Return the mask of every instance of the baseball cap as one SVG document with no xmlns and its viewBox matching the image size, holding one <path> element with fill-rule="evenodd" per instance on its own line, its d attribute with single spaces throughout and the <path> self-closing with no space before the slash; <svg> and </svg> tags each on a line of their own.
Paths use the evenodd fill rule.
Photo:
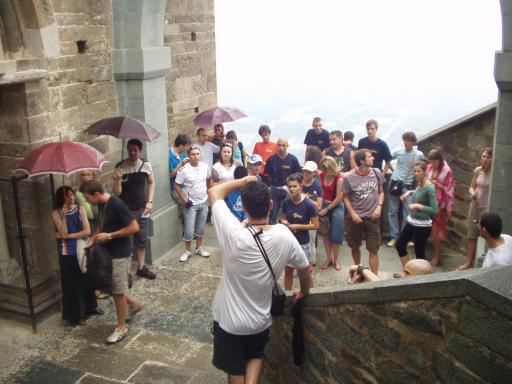
<svg viewBox="0 0 512 384">
<path fill-rule="evenodd" d="M 247 160 L 249 164 L 252 164 L 263 163 L 263 160 L 261 156 L 257 154 L 252 154 L 254 155 L 249 156 L 248 160 Z"/>
<path fill-rule="evenodd" d="M 312 172 L 316 172 L 318 168 L 317 164 L 315 162 L 311 161 L 307 161 L 302 168 L 304 170 Z"/>
</svg>

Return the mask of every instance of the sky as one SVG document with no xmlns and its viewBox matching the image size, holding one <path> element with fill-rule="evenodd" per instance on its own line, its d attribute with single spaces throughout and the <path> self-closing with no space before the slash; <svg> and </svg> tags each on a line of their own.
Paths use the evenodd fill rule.
<svg viewBox="0 0 512 384">
<path fill-rule="evenodd" d="M 367 117 L 375 117 L 373 111 L 388 108 L 391 102 L 403 110 L 431 106 L 438 102 L 453 104 L 452 115 L 448 109 L 439 122 L 471 112 L 496 100 L 497 89 L 493 76 L 495 51 L 501 49 L 501 14 L 498 0 L 431 0 L 427 2 L 414 0 L 257 0 L 215 0 L 217 68 L 217 80 L 219 104 L 233 104 L 251 110 L 251 125 L 269 120 L 278 125 L 283 120 L 304 124 L 325 107 L 326 114 L 333 114 L 327 110 L 348 104 L 362 116 L 362 109 L 372 105 Z M 399 129 L 404 111 L 388 116 L 389 124 Z M 280 105 L 289 105 L 264 116 L 262 110 L 274 109 Z M 336 116 L 329 116 L 334 126 Z M 414 108 L 409 108 L 411 100 L 415 101 Z"/>
</svg>

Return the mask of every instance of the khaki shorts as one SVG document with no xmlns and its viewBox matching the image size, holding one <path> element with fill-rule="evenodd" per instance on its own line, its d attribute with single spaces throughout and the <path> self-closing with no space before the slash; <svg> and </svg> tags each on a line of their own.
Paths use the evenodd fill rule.
<svg viewBox="0 0 512 384">
<path fill-rule="evenodd" d="M 112 294 L 123 294 L 128 293 L 129 289 L 128 284 L 128 278 L 130 271 L 130 263 L 131 265 L 130 256 L 125 258 L 112 258 Z"/>
<path fill-rule="evenodd" d="M 347 232 L 346 237 L 348 246 L 352 248 L 356 247 L 357 248 L 361 246 L 363 238 L 366 240 L 366 248 L 369 252 L 373 253 L 377 253 L 381 243 L 380 225 L 380 221 L 373 221 L 369 219 L 364 219 L 363 223 L 359 224 L 354 223 L 350 216 L 348 220 Z"/>
<path fill-rule="evenodd" d="M 480 220 L 481 215 L 486 211 L 486 208 L 479 208 L 477 204 L 473 201 L 471 201 L 468 216 L 468 228 L 467 235 L 468 239 L 476 239 L 479 235 L 479 229 L 478 225 Z"/>
</svg>

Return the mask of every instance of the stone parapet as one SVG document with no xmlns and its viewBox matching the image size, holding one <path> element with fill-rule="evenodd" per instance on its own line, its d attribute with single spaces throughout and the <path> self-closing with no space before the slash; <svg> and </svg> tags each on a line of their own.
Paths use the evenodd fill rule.
<svg viewBox="0 0 512 384">
<path fill-rule="evenodd" d="M 468 213 L 470 201 L 469 189 L 474 169 L 480 164 L 481 149 L 488 146 L 493 147 L 495 119 L 496 121 L 496 103 L 492 104 L 464 117 L 437 129 L 419 138 L 418 145 L 426 156 L 431 149 L 439 149 L 452 169 L 455 182 L 455 200 L 452 217 L 448 221 L 448 244 L 461 252 L 465 252 L 468 224 Z"/>
<path fill-rule="evenodd" d="M 479 269 L 463 273 L 455 272 L 356 285 L 337 290 L 314 290 L 305 300 L 303 310 L 303 323 L 305 347 L 305 360 L 301 369 L 294 366 L 291 346 L 293 320 L 289 316 L 274 319 L 270 344 L 267 348 L 263 383 L 353 382 L 358 383 L 392 382 L 397 383 L 467 382 L 477 383 L 484 382 L 506 383 L 512 372 L 512 291 L 510 287 L 512 266 L 485 270 Z"/>
</svg>

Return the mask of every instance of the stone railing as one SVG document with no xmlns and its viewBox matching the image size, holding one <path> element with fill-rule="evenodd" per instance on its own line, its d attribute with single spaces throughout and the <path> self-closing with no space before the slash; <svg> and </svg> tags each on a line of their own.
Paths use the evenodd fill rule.
<svg viewBox="0 0 512 384">
<path fill-rule="evenodd" d="M 316 290 L 305 299 L 303 311 L 303 323 L 305 347 L 305 356 L 302 369 L 293 364 L 292 342 L 292 319 L 290 315 L 274 320 L 270 342 L 267 348 L 262 382 L 269 383 L 477 383 L 485 382 L 508 383 L 512 375 L 512 267 L 485 269 L 476 269 L 462 273 L 454 272 L 350 286 L 339 290 Z"/>
<path fill-rule="evenodd" d="M 466 248 L 467 226 L 467 218 L 470 200 L 469 189 L 474 168 L 479 165 L 482 148 L 493 144 L 496 109 L 496 102 L 490 105 L 454 121 L 419 138 L 417 144 L 426 156 L 431 149 L 440 149 L 453 171 L 455 182 L 455 200 L 452 217 L 448 220 L 448 244 L 460 251 L 464 252 Z"/>
</svg>

